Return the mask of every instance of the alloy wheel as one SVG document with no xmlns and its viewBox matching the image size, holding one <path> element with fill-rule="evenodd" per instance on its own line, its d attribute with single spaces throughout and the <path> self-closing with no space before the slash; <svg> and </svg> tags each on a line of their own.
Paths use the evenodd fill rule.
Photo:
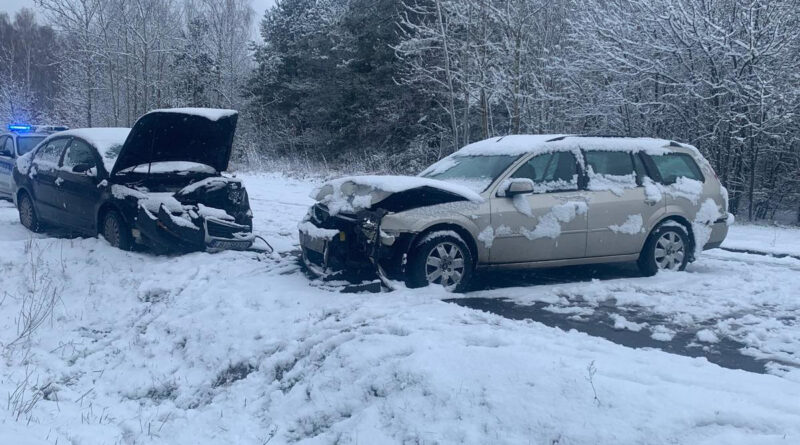
<svg viewBox="0 0 800 445">
<path fill-rule="evenodd" d="M 683 263 L 686 254 L 685 245 L 681 237 L 676 233 L 672 231 L 667 231 L 658 239 L 654 250 L 655 262 L 659 269 L 672 270 L 679 270 Z"/>
<path fill-rule="evenodd" d="M 442 242 L 433 247 L 426 258 L 426 264 L 425 268 L 427 282 L 435 284 L 439 284 L 449 289 L 454 288 L 460 283 L 464 275 L 465 269 L 465 263 L 464 254 L 458 246 L 450 242 Z"/>
<path fill-rule="evenodd" d="M 33 225 L 34 216 L 34 212 L 32 204 L 30 199 L 26 196 L 24 196 L 20 203 L 19 209 L 20 219 L 23 226 L 30 229 Z"/>
<path fill-rule="evenodd" d="M 104 223 L 104 227 L 103 234 L 106 239 L 112 246 L 117 247 L 119 246 L 120 238 L 120 228 L 117 219 L 111 216 L 106 216 Z"/>
</svg>

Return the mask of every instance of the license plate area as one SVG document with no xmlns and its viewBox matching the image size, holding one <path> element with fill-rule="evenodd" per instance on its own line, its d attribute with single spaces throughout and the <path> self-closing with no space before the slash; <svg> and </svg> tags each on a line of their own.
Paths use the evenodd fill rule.
<svg viewBox="0 0 800 445">
<path fill-rule="evenodd" d="M 327 247 L 327 240 L 322 238 L 318 238 L 312 237 L 306 234 L 301 232 L 300 234 L 301 242 L 302 247 L 306 249 L 311 250 L 320 254 L 324 254 Z"/>
<path fill-rule="evenodd" d="M 207 247 L 211 249 L 230 250 L 247 250 L 252 245 L 252 241 L 225 240 L 213 239 L 208 243 Z"/>
</svg>

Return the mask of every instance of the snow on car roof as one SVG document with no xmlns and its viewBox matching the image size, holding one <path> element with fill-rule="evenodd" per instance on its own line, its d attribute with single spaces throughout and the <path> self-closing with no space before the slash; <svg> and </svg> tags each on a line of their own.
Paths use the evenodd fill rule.
<svg viewBox="0 0 800 445">
<path fill-rule="evenodd" d="M 663 154 L 669 151 L 666 147 L 676 144 L 670 140 L 650 138 L 583 136 L 551 134 L 543 135 L 512 135 L 488 139 L 468 145 L 455 153 L 458 156 L 475 156 L 508 155 L 516 156 L 536 152 L 546 152 L 558 150 L 573 150 L 580 149 L 637 152 L 641 151 L 654 155 Z M 680 144 L 681 147 L 691 148 L 691 146 Z"/>
<path fill-rule="evenodd" d="M 130 131 L 130 128 L 117 128 L 111 127 L 107 128 L 85 128 L 69 130 L 57 133 L 50 137 L 74 136 L 85 140 L 96 148 L 103 161 L 104 167 L 110 172 L 116 160 L 116 156 L 119 152 L 112 152 L 112 149 L 123 145 Z"/>
<path fill-rule="evenodd" d="M 202 108 L 172 108 L 168 109 L 158 109 L 150 111 L 148 114 L 153 113 L 169 113 L 184 114 L 204 117 L 212 121 L 216 121 L 237 114 L 237 110 L 224 109 Z"/>
<path fill-rule="evenodd" d="M 515 156 L 532 152 L 537 151 L 547 143 L 547 141 L 563 137 L 564 135 L 553 134 L 551 135 L 512 135 L 492 138 L 476 142 L 466 146 L 456 152 L 458 155 L 473 156 L 510 155 Z"/>
</svg>

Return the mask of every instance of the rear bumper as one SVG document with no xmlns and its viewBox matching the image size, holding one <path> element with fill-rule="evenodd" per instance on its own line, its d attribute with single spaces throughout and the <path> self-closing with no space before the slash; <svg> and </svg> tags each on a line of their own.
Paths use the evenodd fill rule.
<svg viewBox="0 0 800 445">
<path fill-rule="evenodd" d="M 150 244 L 159 249 L 183 251 L 210 251 L 233 250 L 246 250 L 251 247 L 255 239 L 251 227 L 213 218 L 205 218 L 199 217 L 191 221 L 181 217 L 173 216 L 161 206 L 157 215 L 140 206 L 137 215 L 135 227 L 146 244 Z"/>
<path fill-rule="evenodd" d="M 720 247 L 723 242 L 727 236 L 729 227 L 728 222 L 728 218 L 724 218 L 714 222 L 711 227 L 712 229 L 708 242 L 704 245 L 703 250 L 707 250 L 716 248 Z"/>
</svg>

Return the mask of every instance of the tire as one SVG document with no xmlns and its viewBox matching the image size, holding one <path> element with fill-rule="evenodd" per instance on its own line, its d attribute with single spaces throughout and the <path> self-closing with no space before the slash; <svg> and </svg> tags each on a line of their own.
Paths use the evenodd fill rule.
<svg viewBox="0 0 800 445">
<path fill-rule="evenodd" d="M 33 202 L 28 193 L 23 192 L 20 196 L 18 204 L 18 207 L 20 223 L 29 230 L 35 233 L 40 233 L 44 230 L 44 226 L 38 216 Z"/>
<path fill-rule="evenodd" d="M 412 288 L 424 287 L 430 284 L 439 284 L 444 286 L 447 290 L 460 293 L 468 289 L 474 270 L 473 254 L 462 238 L 452 231 L 439 231 L 425 235 L 415 246 L 410 253 L 406 277 L 406 284 Z"/>
<path fill-rule="evenodd" d="M 647 239 L 637 262 L 639 269 L 644 276 L 653 276 L 660 270 L 666 270 L 681 271 L 685 270 L 691 255 L 691 242 L 687 229 L 677 223 L 667 225 L 663 224 L 656 227 Z"/>
<path fill-rule="evenodd" d="M 103 216 L 101 229 L 103 237 L 114 247 L 127 251 L 132 250 L 134 243 L 130 229 L 117 210 L 109 210 Z"/>
</svg>

